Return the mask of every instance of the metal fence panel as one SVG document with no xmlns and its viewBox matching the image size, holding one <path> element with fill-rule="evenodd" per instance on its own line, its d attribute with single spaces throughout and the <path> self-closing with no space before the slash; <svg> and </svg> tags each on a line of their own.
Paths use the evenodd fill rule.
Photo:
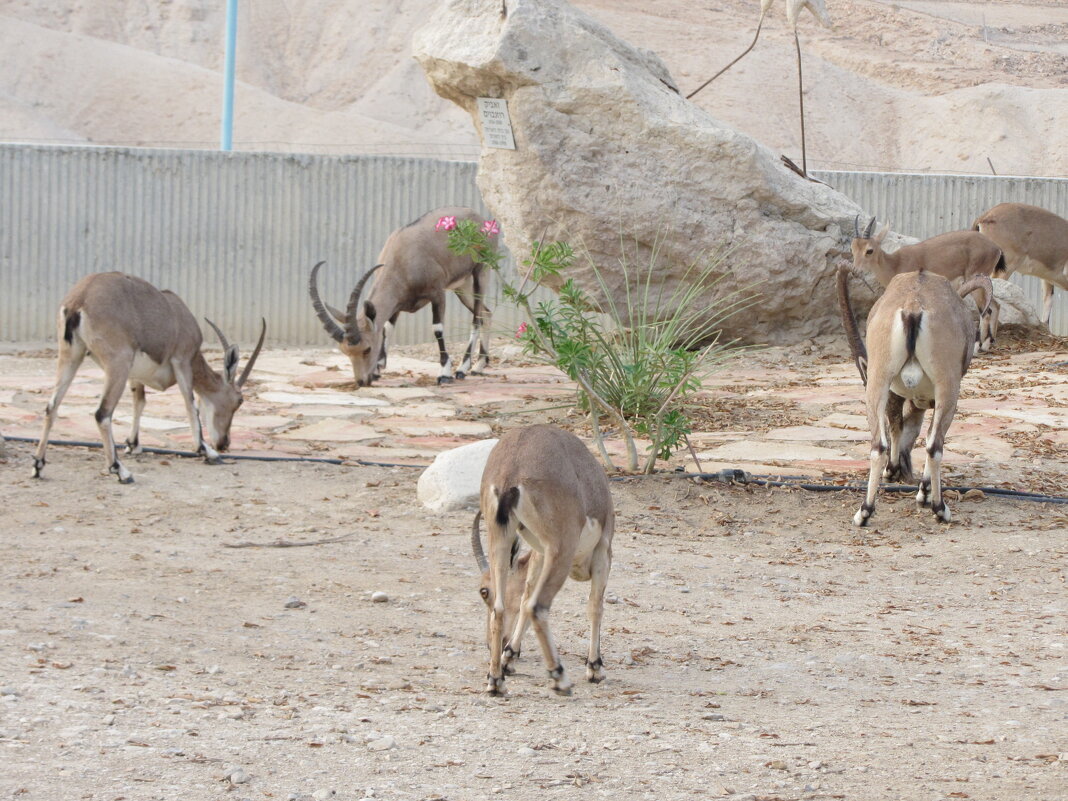
<svg viewBox="0 0 1068 801">
<path fill-rule="evenodd" d="M 58 302 L 78 277 L 117 268 L 179 293 L 198 317 L 211 316 L 232 339 L 246 344 L 257 335 L 260 317 L 268 319 L 270 343 L 295 345 L 328 343 L 311 309 L 306 290 L 310 267 L 320 259 L 328 261 L 320 276 L 323 296 L 343 306 L 355 281 L 373 264 L 388 233 L 440 205 L 468 205 L 486 213 L 475 181 L 476 163 L 385 157 L 2 145 L 0 149 L 0 342 L 52 339 Z M 921 238 L 968 225 L 982 211 L 1006 199 L 1030 202 L 1068 217 L 1068 179 L 826 172 L 817 175 L 899 230 Z M 428 310 L 399 318 L 394 340 L 400 344 L 432 341 Z M 454 350 L 469 334 L 470 316 L 458 302 L 448 303 L 446 334 Z M 493 298 L 495 330 L 515 330 L 517 310 Z M 1053 321 L 1054 331 L 1068 335 L 1068 293 L 1057 292 Z M 1041 309 L 1041 283 L 1035 278 L 1014 276 Z"/>
<path fill-rule="evenodd" d="M 320 274 L 322 295 L 343 308 L 355 281 L 373 264 L 388 234 L 433 208 L 446 205 L 468 205 L 485 212 L 475 181 L 476 164 L 419 159 L 96 148 L 1 146 L 0 161 L 0 341 L 52 339 L 57 306 L 66 290 L 83 275 L 116 268 L 177 292 L 198 317 L 212 317 L 232 339 L 248 342 L 258 335 L 261 315 L 268 320 L 270 342 L 295 345 L 320 344 L 328 341 L 312 311 L 306 288 L 310 269 L 319 259 L 328 262 Z M 402 344 L 432 340 L 428 311 L 399 318 L 394 341 Z M 458 303 L 447 303 L 446 331 L 451 341 L 467 339 L 471 315 Z M 511 327 L 517 315 L 514 310 L 502 307 L 495 322 Z"/>
</svg>

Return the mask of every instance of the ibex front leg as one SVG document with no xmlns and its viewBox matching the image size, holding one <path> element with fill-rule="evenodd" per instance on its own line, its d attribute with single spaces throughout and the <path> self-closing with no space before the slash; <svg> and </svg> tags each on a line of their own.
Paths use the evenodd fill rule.
<svg viewBox="0 0 1068 801">
<path fill-rule="evenodd" d="M 172 363 L 176 380 L 185 403 L 193 440 L 194 449 L 197 454 L 204 454 L 206 462 L 210 464 L 220 464 L 222 460 L 219 454 L 204 436 L 203 431 L 193 390 L 193 381 L 190 367 L 175 360 Z"/>
<path fill-rule="evenodd" d="M 141 418 L 146 401 L 145 396 L 145 388 L 143 384 L 137 383 L 131 384 L 131 392 L 133 400 L 133 418 L 131 430 L 125 444 L 127 453 L 132 454 L 139 454 L 143 452 L 139 442 L 139 431 Z"/>
<path fill-rule="evenodd" d="M 437 380 L 438 384 L 453 382 L 453 365 L 445 346 L 444 337 L 444 312 L 445 308 L 444 295 L 431 301 L 432 313 L 433 331 L 438 344 L 441 372 Z"/>
</svg>

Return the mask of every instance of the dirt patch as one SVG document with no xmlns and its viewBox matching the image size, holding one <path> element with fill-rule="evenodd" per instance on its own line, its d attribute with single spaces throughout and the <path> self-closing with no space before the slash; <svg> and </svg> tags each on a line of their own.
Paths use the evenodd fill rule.
<svg viewBox="0 0 1068 801">
<path fill-rule="evenodd" d="M 29 444 L 9 443 L 10 456 L 0 464 L 0 504 L 5 508 L 0 666 L 0 796 L 23 799 L 436 799 L 594 797 L 779 799 L 1062 798 L 1068 775 L 1068 662 L 1066 656 L 1065 507 L 990 499 L 953 502 L 955 522 L 945 527 L 901 496 L 883 498 L 869 531 L 850 526 L 856 495 L 694 484 L 669 477 L 612 482 L 619 518 L 604 635 L 608 680 L 598 687 L 581 682 L 585 642 L 584 585 L 567 584 L 551 616 L 577 690 L 570 699 L 552 696 L 532 637 L 501 701 L 481 693 L 486 667 L 482 612 L 468 540 L 470 513 L 433 515 L 415 503 L 416 470 L 245 462 L 210 468 L 197 460 L 146 455 L 129 460 L 138 482 L 126 487 L 100 474 L 99 452 L 53 447 L 44 481 L 29 479 Z M 228 549 L 227 544 L 316 541 L 344 535 L 343 541 L 309 547 Z"/>
</svg>

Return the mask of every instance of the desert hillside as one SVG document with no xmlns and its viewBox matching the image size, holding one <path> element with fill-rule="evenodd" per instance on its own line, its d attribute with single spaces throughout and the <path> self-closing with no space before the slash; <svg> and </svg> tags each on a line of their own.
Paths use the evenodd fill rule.
<svg viewBox="0 0 1068 801">
<path fill-rule="evenodd" d="M 927 0 L 825 0 L 835 27 L 825 30 L 806 11 L 799 26 L 804 56 L 809 167 L 824 168 L 990 173 L 1068 177 L 1068 4 L 1052 0 L 957 2 Z M 225 3 L 188 0 L 154 3 L 129 0 L 78 0 L 65 4 L 23 0 L 0 0 L 0 141 L 206 148 L 218 146 Z M 236 149 L 341 153 L 370 153 L 470 158 L 477 155 L 477 139 L 466 115 L 434 95 L 410 55 L 410 37 L 439 0 L 260 0 L 240 4 L 235 138 Z M 685 94 L 695 88 L 749 45 L 759 16 L 759 0 L 722 0 L 697 4 L 680 0 L 584 0 L 576 4 L 633 44 L 658 52 Z M 753 52 L 693 100 L 719 118 L 796 159 L 800 156 L 795 50 L 782 3 L 775 3 Z"/>
</svg>

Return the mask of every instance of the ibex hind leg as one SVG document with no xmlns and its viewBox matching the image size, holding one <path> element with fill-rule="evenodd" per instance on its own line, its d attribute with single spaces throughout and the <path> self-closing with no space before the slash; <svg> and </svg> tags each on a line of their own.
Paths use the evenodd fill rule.
<svg viewBox="0 0 1068 801">
<path fill-rule="evenodd" d="M 39 479 L 46 462 L 45 455 L 50 431 L 61 404 L 82 362 L 87 354 L 87 348 L 80 338 L 75 337 L 72 342 L 66 343 L 61 339 L 57 364 L 57 377 L 55 390 L 46 408 L 43 431 L 34 456 L 33 477 Z"/>
<path fill-rule="evenodd" d="M 560 554 L 547 550 L 543 556 L 544 560 L 538 583 L 528 603 L 533 625 L 543 653 L 552 689 L 557 693 L 563 695 L 571 695 L 572 684 L 567 676 L 551 632 L 548 619 L 552 601 L 567 578 L 570 567 L 567 560 L 561 558 Z"/>
<path fill-rule="evenodd" d="M 586 680 L 592 683 L 601 683 L 605 678 L 604 665 L 600 645 L 600 638 L 604 607 L 604 596 L 611 563 L 611 551 L 603 538 L 591 557 L 591 581 L 590 594 L 587 605 L 587 612 L 590 624 L 590 641 L 586 664 Z"/>
</svg>

